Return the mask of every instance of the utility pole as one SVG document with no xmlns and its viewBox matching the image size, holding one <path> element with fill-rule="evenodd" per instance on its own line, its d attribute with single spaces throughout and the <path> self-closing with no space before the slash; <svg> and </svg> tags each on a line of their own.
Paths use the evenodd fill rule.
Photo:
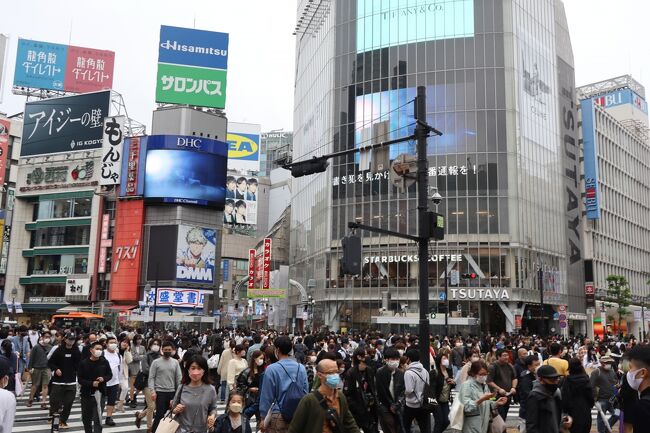
<svg viewBox="0 0 650 433">
<path fill-rule="evenodd" d="M 544 304 L 543 281 L 543 271 L 541 267 L 538 270 L 538 280 L 540 300 L 540 306 L 539 329 L 539 333 L 541 337 L 544 337 L 546 333 L 546 328 L 544 318 Z"/>
<path fill-rule="evenodd" d="M 445 277 L 445 283 L 444 287 L 446 311 L 445 318 L 445 335 L 449 337 L 449 330 L 448 317 L 450 312 L 449 309 L 450 304 L 448 296 L 448 278 L 449 280 L 448 271 L 449 268 L 448 263 L 448 259 L 445 255 L 445 269 L 444 273 Z"/>
</svg>

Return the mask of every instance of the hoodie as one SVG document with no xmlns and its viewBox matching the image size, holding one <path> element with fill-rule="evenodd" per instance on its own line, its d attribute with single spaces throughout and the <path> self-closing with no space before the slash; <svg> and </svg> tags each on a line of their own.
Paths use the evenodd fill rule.
<svg viewBox="0 0 650 433">
<path fill-rule="evenodd" d="M 428 384 L 430 380 L 429 375 L 420 362 L 413 362 L 407 366 L 404 376 L 406 406 L 413 408 L 419 408 L 422 406 L 424 387 L 425 382 Z"/>
<path fill-rule="evenodd" d="M 552 395 L 544 385 L 537 381 L 533 383 L 533 388 L 528 397 L 526 407 L 526 433 L 559 433 L 562 415 L 562 408 L 561 393 L 557 389 Z"/>
</svg>

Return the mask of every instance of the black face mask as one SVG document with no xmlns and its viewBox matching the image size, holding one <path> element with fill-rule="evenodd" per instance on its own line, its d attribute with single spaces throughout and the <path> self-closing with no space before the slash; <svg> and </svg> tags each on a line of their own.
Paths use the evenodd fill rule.
<svg viewBox="0 0 650 433">
<path fill-rule="evenodd" d="M 166 358 L 170 358 L 172 356 L 171 352 L 163 352 L 163 356 Z"/>
<path fill-rule="evenodd" d="M 556 392 L 558 388 L 558 384 L 544 384 L 544 385 L 547 390 L 552 396 Z"/>
</svg>

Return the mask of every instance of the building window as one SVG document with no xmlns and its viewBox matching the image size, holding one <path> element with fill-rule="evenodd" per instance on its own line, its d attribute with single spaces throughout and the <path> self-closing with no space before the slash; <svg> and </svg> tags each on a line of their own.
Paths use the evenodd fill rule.
<svg viewBox="0 0 650 433">
<path fill-rule="evenodd" d="M 40 202 L 35 207 L 35 214 L 37 215 L 37 219 L 54 219 L 76 217 L 87 217 L 91 215 L 92 203 L 92 198 L 77 198 L 75 199 L 68 199 L 46 200 Z"/>
<path fill-rule="evenodd" d="M 32 233 L 32 241 L 30 245 L 32 247 L 50 247 L 61 246 L 84 245 L 89 245 L 90 226 L 77 226 L 75 227 L 54 227 L 38 229 Z"/>
<path fill-rule="evenodd" d="M 59 255 L 37 256 L 30 258 L 28 262 L 28 266 L 27 275 L 54 275 L 61 274 L 65 275 L 74 274 L 86 274 L 88 270 L 87 265 L 88 262 L 87 255 L 66 255 Z"/>
</svg>

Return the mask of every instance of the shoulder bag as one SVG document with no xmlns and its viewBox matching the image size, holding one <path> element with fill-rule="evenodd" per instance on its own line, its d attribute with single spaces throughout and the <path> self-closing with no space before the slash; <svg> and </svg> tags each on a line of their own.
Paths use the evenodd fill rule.
<svg viewBox="0 0 650 433">
<path fill-rule="evenodd" d="M 175 406 L 179 403 L 183 392 L 184 385 L 181 385 L 179 395 L 177 399 L 175 399 L 170 409 L 161 420 L 156 430 L 156 433 L 176 433 L 179 428 L 180 424 L 175 420 L 175 416 L 172 411 Z"/>
</svg>

